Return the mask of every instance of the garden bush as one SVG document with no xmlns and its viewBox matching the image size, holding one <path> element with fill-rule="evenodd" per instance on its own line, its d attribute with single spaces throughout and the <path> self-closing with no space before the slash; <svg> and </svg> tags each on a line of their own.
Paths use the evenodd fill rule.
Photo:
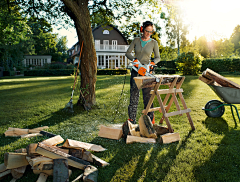
<svg viewBox="0 0 240 182">
<path fill-rule="evenodd" d="M 130 73 L 130 70 L 128 69 L 98 69 L 97 71 L 97 75 L 121 75 L 125 74 Z"/>
<path fill-rule="evenodd" d="M 183 75 L 197 75 L 201 69 L 202 64 L 202 60 L 203 58 L 199 54 L 195 54 L 192 52 L 186 52 L 188 53 L 182 52 L 184 53 L 180 54 L 176 60 L 176 66 L 179 71 L 183 73 Z"/>
<path fill-rule="evenodd" d="M 47 69 L 39 69 L 35 70 L 28 70 L 24 71 L 24 76 L 69 76 L 73 74 L 74 72 L 74 70 L 66 69 L 51 69 L 53 70 Z"/>
</svg>

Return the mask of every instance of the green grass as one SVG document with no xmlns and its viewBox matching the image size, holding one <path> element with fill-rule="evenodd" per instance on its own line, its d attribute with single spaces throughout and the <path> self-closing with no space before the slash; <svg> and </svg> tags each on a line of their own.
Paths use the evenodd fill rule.
<svg viewBox="0 0 240 182">
<path fill-rule="evenodd" d="M 240 157 L 238 153 L 240 150 L 240 137 L 239 122 L 238 118 L 234 121 L 229 107 L 227 107 L 224 115 L 220 118 L 208 118 L 202 109 L 209 100 L 215 99 L 219 100 L 215 93 L 204 83 L 199 80 L 197 76 L 187 76 L 182 86 L 184 91 L 183 93 L 187 106 L 193 111 L 190 113 L 196 129 L 192 131 L 186 115 L 180 116 L 174 116 L 169 118 L 174 131 L 179 133 L 181 138 L 179 142 L 164 145 L 159 143 L 155 144 L 144 144 L 136 143 L 126 145 L 122 139 L 118 141 L 98 137 L 99 126 L 102 124 L 109 126 L 116 124 L 123 124 L 128 117 L 127 113 L 127 109 L 129 102 L 129 84 L 130 76 L 128 75 L 126 81 L 118 112 L 115 120 L 113 121 L 117 108 L 124 81 L 124 76 L 111 76 L 98 76 L 96 87 L 96 93 L 97 103 L 90 112 L 85 111 L 82 107 L 76 105 L 78 98 L 79 92 L 75 91 L 73 100 L 74 104 L 74 114 L 61 111 L 69 101 L 71 96 L 73 81 L 73 77 L 6 77 L 0 79 L 0 163 L 4 163 L 4 152 L 14 152 L 15 149 L 24 148 L 31 143 L 40 142 L 47 137 L 37 137 L 29 139 L 25 139 L 5 137 L 4 134 L 8 127 L 31 128 L 42 126 L 49 126 L 48 131 L 60 135 L 65 139 L 72 139 L 101 145 L 108 149 L 104 152 L 93 154 L 110 163 L 110 166 L 103 168 L 99 167 L 98 181 L 108 182 L 109 181 L 178 181 L 230 181 L 240 181 Z M 38 175 L 33 174 L 29 166 L 23 177 L 17 181 L 27 181 L 32 182 L 37 180 Z M 227 78 L 237 83 L 240 83 L 240 77 L 236 75 L 223 75 Z M 72 168 L 73 172 L 70 181 L 74 179 L 84 171 Z M 141 93 L 138 112 L 137 119 L 141 116 L 141 112 L 143 108 L 142 97 Z M 155 118 L 157 122 L 162 116 L 160 112 L 155 112 Z M 9 176 L 3 180 L 9 181 L 13 178 Z M 153 103 L 158 106 L 156 98 Z M 52 177 L 48 177 L 48 181 L 52 181 Z M 175 107 L 171 107 L 171 111 L 174 111 Z"/>
</svg>

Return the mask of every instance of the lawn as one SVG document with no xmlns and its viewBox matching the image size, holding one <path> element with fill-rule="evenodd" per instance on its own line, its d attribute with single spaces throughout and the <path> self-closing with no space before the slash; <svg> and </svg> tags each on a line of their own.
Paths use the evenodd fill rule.
<svg viewBox="0 0 240 182">
<path fill-rule="evenodd" d="M 99 126 L 102 124 L 108 126 L 124 123 L 128 117 L 127 112 L 127 107 L 129 103 L 129 84 L 130 76 L 127 75 L 126 82 L 120 102 L 119 101 L 124 81 L 125 76 L 113 76 L 97 76 L 96 93 L 97 103 L 91 111 L 87 112 L 81 107 L 76 105 L 78 99 L 79 91 L 75 91 L 73 100 L 74 104 L 74 113 L 63 112 L 63 109 L 70 100 L 74 78 L 70 76 L 60 77 L 5 77 L 0 79 L 0 164 L 4 162 L 4 152 L 14 152 L 15 149 L 23 148 L 32 143 L 37 143 L 47 138 L 45 137 L 38 137 L 27 139 L 13 138 L 4 136 L 4 132 L 10 127 L 27 128 L 33 128 L 41 126 L 49 126 L 48 132 L 60 135 L 65 139 L 72 139 L 101 145 L 108 150 L 102 152 L 93 154 L 110 163 L 110 165 L 103 168 L 99 167 L 98 181 L 102 182 L 117 181 L 184 181 L 182 182 L 191 181 L 240 181 L 240 156 L 237 155 L 240 150 L 240 136 L 239 121 L 236 116 L 236 123 L 233 118 L 229 107 L 225 107 L 225 114 L 220 118 L 208 118 L 202 109 L 209 100 L 215 99 L 219 100 L 215 93 L 204 83 L 199 80 L 197 76 L 187 76 L 182 86 L 184 91 L 183 93 L 187 106 L 192 110 L 190 114 L 197 130 L 192 131 L 186 115 L 180 116 L 174 116 L 169 118 L 175 132 L 180 133 L 181 141 L 164 145 L 159 143 L 155 144 L 142 144 L 138 143 L 130 144 L 125 144 L 123 140 L 112 140 L 98 137 Z M 29 167 L 23 177 L 17 181 L 24 181 L 35 182 L 38 178 Z M 70 182 L 84 171 L 72 168 L 73 173 L 70 179 Z M 222 75 L 239 84 L 240 84 L 240 77 L 232 75 Z M 141 94 L 137 118 L 140 118 L 143 107 Z M 155 118 L 157 122 L 162 116 L 160 112 L 155 112 Z M 9 181 L 13 178 L 9 176 L 3 180 Z M 48 177 L 48 181 L 52 181 L 52 177 Z M 157 98 L 153 101 L 157 105 Z M 171 110 L 176 109 L 172 106 Z"/>
</svg>

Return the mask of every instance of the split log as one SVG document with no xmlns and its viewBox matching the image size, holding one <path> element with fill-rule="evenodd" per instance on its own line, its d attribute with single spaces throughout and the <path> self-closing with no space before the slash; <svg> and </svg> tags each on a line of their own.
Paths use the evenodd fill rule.
<svg viewBox="0 0 240 182">
<path fill-rule="evenodd" d="M 7 169 L 4 163 L 0 164 L 0 173 L 6 171 Z"/>
<path fill-rule="evenodd" d="M 122 130 L 123 129 L 119 128 L 108 127 L 101 125 L 100 130 L 98 136 L 101 137 L 111 139 L 120 140 L 118 139 L 122 138 L 123 132 L 122 134 Z"/>
<path fill-rule="evenodd" d="M 149 87 L 153 87 L 155 86 L 157 82 L 156 83 L 156 78 L 144 76 L 140 76 L 142 77 L 135 77 L 134 79 L 136 84 L 139 90 L 140 89 Z M 163 78 L 161 82 L 161 85 L 168 85 L 168 84 L 173 82 L 176 77 L 178 77 L 177 83 L 180 82 L 183 77 L 182 77 L 178 75 L 154 75 L 159 78 Z"/>
<path fill-rule="evenodd" d="M 44 136 L 42 134 L 38 133 L 30 133 L 32 134 L 20 135 L 21 138 L 30 138 L 38 136 Z"/>
<path fill-rule="evenodd" d="M 25 148 L 20 148 L 22 149 L 18 149 L 13 152 L 17 153 L 27 153 L 27 149 Z"/>
<path fill-rule="evenodd" d="M 84 149 L 76 149 L 70 148 L 69 151 L 69 155 L 72 155 L 73 156 L 89 162 L 93 162 L 93 160 L 91 152 L 87 151 Z"/>
<path fill-rule="evenodd" d="M 156 143 L 156 140 L 153 138 L 148 138 L 140 137 L 129 135 L 127 137 L 126 143 L 128 144 L 136 142 L 143 143 Z"/>
<path fill-rule="evenodd" d="M 31 143 L 33 144 L 29 144 L 26 149 L 27 149 L 27 155 L 32 157 L 40 155 L 34 151 L 36 150 L 38 144 L 36 143 Z"/>
<path fill-rule="evenodd" d="M 156 124 L 154 124 L 153 127 L 156 132 L 156 133 L 158 136 L 161 135 L 168 133 L 169 133 L 169 131 L 167 127 L 160 126 Z"/>
<path fill-rule="evenodd" d="M 83 181 L 86 182 L 97 182 L 98 173 L 98 169 L 96 167 L 89 165 L 85 167 L 83 177 Z"/>
<path fill-rule="evenodd" d="M 92 154 L 90 155 L 92 155 L 93 163 L 94 164 L 98 166 L 103 167 L 110 165 L 110 164 L 103 160 Z"/>
<path fill-rule="evenodd" d="M 14 179 L 20 179 L 24 174 L 26 170 L 26 167 L 28 166 L 22 166 L 22 167 L 11 169 L 11 173 Z"/>
<path fill-rule="evenodd" d="M 41 134 L 44 136 L 46 136 L 50 138 L 58 135 L 54 134 L 53 134 L 49 132 L 44 131 L 40 131 L 40 135 Z"/>
<path fill-rule="evenodd" d="M 47 180 L 48 176 L 47 174 L 41 173 L 40 174 L 38 180 L 35 182 L 45 182 Z"/>
<path fill-rule="evenodd" d="M 27 160 L 26 159 L 27 153 L 5 153 L 4 156 L 4 163 L 7 168 L 7 169 L 11 169 L 20 167 L 25 166 L 29 164 Z"/>
<path fill-rule="evenodd" d="M 64 139 L 59 135 L 52 137 L 41 142 L 47 145 L 53 146 L 57 146 L 56 145 L 61 143 L 64 142 Z"/>
<path fill-rule="evenodd" d="M 3 171 L 5 172 L 0 173 L 0 180 L 12 172 L 11 171 L 10 169 L 8 170 Z"/>
<path fill-rule="evenodd" d="M 68 139 L 67 139 L 63 145 L 63 147 L 70 148 L 74 148 L 79 149 L 77 148 L 82 148 L 86 150 L 89 150 L 97 152 L 105 151 L 106 149 L 101 146 L 102 145 L 97 145 L 89 143 L 82 142 L 74 140 Z"/>
<path fill-rule="evenodd" d="M 235 88 L 240 89 L 240 85 L 239 85 L 232 81 L 227 79 L 219 74 L 210 69 L 206 69 L 202 74 L 202 76 L 208 79 L 214 80 L 216 82 L 222 86 L 225 87 Z"/>
<path fill-rule="evenodd" d="M 160 143 L 166 144 L 174 142 L 180 141 L 180 137 L 179 133 L 166 133 L 168 134 L 161 135 L 160 139 Z"/>
<path fill-rule="evenodd" d="M 9 127 L 7 131 L 4 133 L 6 137 L 7 136 L 17 136 L 26 135 L 32 133 L 38 133 L 42 130 L 44 129 L 48 129 L 48 126 L 43 126 L 45 127 L 40 127 L 32 129 L 25 129 L 17 128 Z"/>
<path fill-rule="evenodd" d="M 90 163 L 75 157 L 74 157 L 70 155 L 55 149 L 54 147 L 46 145 L 42 143 L 39 143 L 37 149 L 36 147 L 36 152 L 44 156 L 54 159 L 63 158 L 68 160 L 68 165 L 72 166 L 76 168 L 82 169 L 83 170 L 85 165 L 87 165 Z"/>
<path fill-rule="evenodd" d="M 53 162 L 53 159 L 47 157 L 39 156 L 41 157 L 32 158 L 29 162 L 29 164 L 33 167 L 40 164 L 40 163 L 47 162 Z"/>
<path fill-rule="evenodd" d="M 53 162 L 54 160 L 53 164 L 54 162 L 53 169 L 53 182 L 64 182 L 69 181 L 68 164 L 68 163 L 67 159 L 54 159 Z"/>
</svg>

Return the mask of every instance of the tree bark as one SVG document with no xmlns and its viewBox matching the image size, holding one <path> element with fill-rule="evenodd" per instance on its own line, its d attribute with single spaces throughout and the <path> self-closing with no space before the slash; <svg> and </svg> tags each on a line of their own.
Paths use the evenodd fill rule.
<svg viewBox="0 0 240 182">
<path fill-rule="evenodd" d="M 80 93 L 78 104 L 84 105 L 84 108 L 91 109 L 91 108 L 96 102 L 95 89 L 97 77 L 97 61 L 96 52 L 94 44 L 94 39 L 92 33 L 91 25 L 90 20 L 90 16 L 88 8 L 88 0 L 74 0 L 76 1 L 68 0 L 62 0 L 68 10 L 67 12 L 69 16 L 73 19 L 77 33 L 80 47 L 83 41 L 84 41 L 82 51 L 80 68 L 81 76 L 81 84 L 80 88 L 82 92 L 82 94 Z"/>
</svg>

